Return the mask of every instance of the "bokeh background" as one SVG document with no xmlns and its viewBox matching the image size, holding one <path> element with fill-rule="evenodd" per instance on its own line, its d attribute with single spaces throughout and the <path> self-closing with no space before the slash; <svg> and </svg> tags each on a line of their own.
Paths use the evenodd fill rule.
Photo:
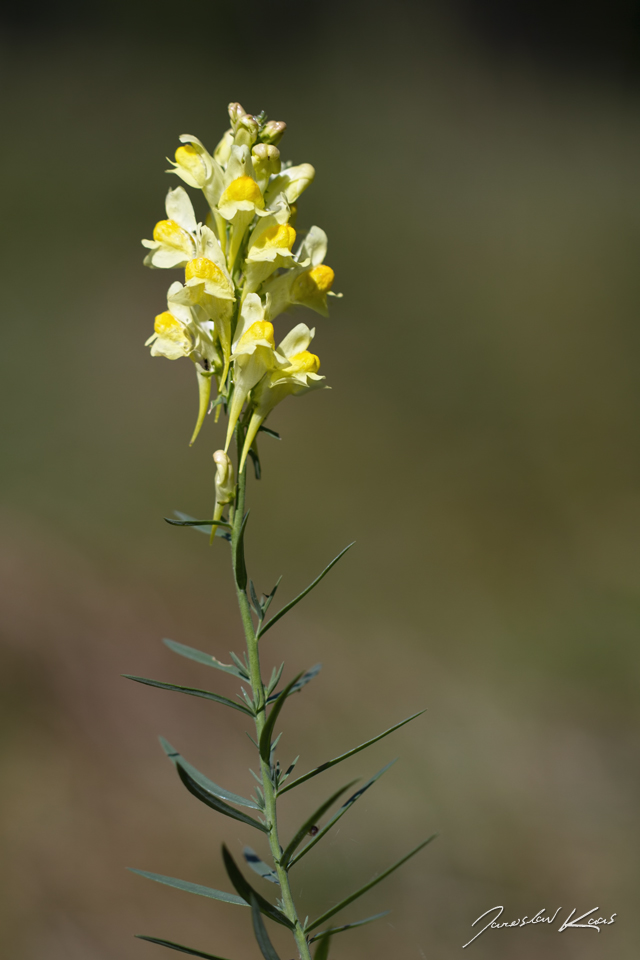
<svg viewBox="0 0 640 960">
<path fill-rule="evenodd" d="M 145 882 L 124 869 L 133 866 L 225 888 L 219 842 L 238 852 L 251 833 L 217 817 L 186 794 L 156 742 L 161 733 L 215 780 L 243 793 L 252 752 L 242 718 L 214 705 L 137 686 L 119 677 L 127 672 L 233 692 L 226 679 L 173 656 L 160 642 L 164 635 L 222 656 L 241 645 L 224 544 L 162 522 L 175 509 L 205 516 L 212 504 L 212 453 L 222 434 L 210 420 L 192 451 L 187 446 L 197 403 L 191 365 L 150 358 L 143 344 L 164 301 L 168 275 L 143 269 L 140 243 L 163 213 L 167 163 L 182 132 L 196 133 L 212 148 L 225 127 L 229 99 L 288 122 L 283 155 L 316 165 L 317 180 L 301 200 L 299 225 L 325 227 L 342 300 L 317 325 L 316 345 L 332 390 L 283 404 L 272 419 L 284 440 L 262 442 L 264 479 L 252 485 L 248 548 L 253 578 L 266 591 L 283 572 L 282 598 L 292 597 L 351 539 L 358 543 L 319 589 L 264 640 L 267 665 L 286 657 L 290 674 L 321 660 L 325 670 L 289 707 L 282 756 L 302 754 L 304 770 L 425 706 L 423 718 L 287 798 L 285 816 L 291 825 L 309 810 L 316 794 L 402 758 L 295 875 L 302 909 L 321 911 L 437 829 L 438 841 L 343 915 L 352 920 L 390 906 L 388 919 L 335 941 L 335 960 L 458 957 L 476 916 L 501 903 L 508 919 L 559 908 L 618 913 L 618 922 L 601 933 L 540 927 L 487 933 L 469 948 L 479 960 L 636 960 L 639 948 L 638 728 L 640 521 L 640 271 L 640 18 L 637 4 L 448 3 L 341 6 L 141 3 L 12 5 L 2 19 L 2 406 L 2 795 L 2 953 L 13 960 L 153 960 L 163 949 L 132 939 L 135 932 L 160 936 L 234 958 L 258 958 L 246 913 Z"/>
</svg>

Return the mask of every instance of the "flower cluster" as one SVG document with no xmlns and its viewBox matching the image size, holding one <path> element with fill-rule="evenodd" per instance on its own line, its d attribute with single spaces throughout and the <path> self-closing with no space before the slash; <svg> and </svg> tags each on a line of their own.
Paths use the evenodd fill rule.
<svg viewBox="0 0 640 960">
<path fill-rule="evenodd" d="M 243 425 L 244 443 L 238 468 L 240 473 L 262 425 L 274 407 L 289 395 L 300 395 L 323 385 L 319 359 L 308 348 L 316 330 L 300 322 L 276 346 L 273 321 L 294 305 L 303 305 L 324 316 L 335 275 L 325 263 L 327 236 L 318 226 L 312 226 L 295 252 L 297 200 L 316 176 L 312 165 L 281 163 L 278 145 L 287 125 L 246 113 L 239 103 L 229 104 L 231 125 L 211 155 L 198 138 L 183 134 L 170 171 L 188 186 L 201 191 L 209 207 L 203 223 L 197 219 L 191 199 L 182 185 L 168 191 L 166 202 L 166 218 L 155 225 L 152 240 L 141 241 L 148 250 L 144 263 L 153 268 L 184 269 L 184 282 L 174 281 L 167 291 L 167 309 L 156 316 L 152 335 L 147 342 L 153 355 L 173 359 L 188 357 L 195 365 L 199 389 L 199 412 L 191 443 L 196 439 L 211 403 L 212 383 L 217 386 L 216 417 L 223 406 L 229 415 L 224 451 L 217 451 L 216 514 L 232 499 L 232 468 L 227 454 L 238 420 Z"/>
</svg>

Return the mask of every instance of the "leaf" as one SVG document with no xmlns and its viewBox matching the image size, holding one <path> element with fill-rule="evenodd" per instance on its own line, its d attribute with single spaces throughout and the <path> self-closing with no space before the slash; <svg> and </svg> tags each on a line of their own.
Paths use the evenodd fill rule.
<svg viewBox="0 0 640 960">
<path fill-rule="evenodd" d="M 256 897 L 251 895 L 252 922 L 257 943 L 265 960 L 280 960 L 269 938 L 260 913 L 260 908 Z"/>
<path fill-rule="evenodd" d="M 249 579 L 250 594 L 253 607 L 254 611 L 261 620 L 263 616 L 262 605 L 258 599 L 253 581 Z"/>
<path fill-rule="evenodd" d="M 207 535 L 210 535 L 213 526 L 211 518 L 205 521 L 199 521 L 187 514 L 180 511 L 174 511 L 175 515 L 182 521 L 191 521 L 194 529 Z M 230 540 L 229 534 L 219 525 L 216 525 L 215 536 Z"/>
<path fill-rule="evenodd" d="M 356 542 L 354 541 L 342 550 L 340 554 L 332 560 L 317 578 L 304 590 L 295 598 L 287 604 L 259 630 L 258 636 L 262 636 L 268 630 L 277 622 L 310 592 L 326 575 L 332 568 Z"/>
<path fill-rule="evenodd" d="M 173 942 L 162 939 L 141 935 L 134 935 L 139 939 L 167 947 L 176 951 L 207 960 L 226 960 L 224 958 L 180 945 Z"/>
<path fill-rule="evenodd" d="M 231 525 L 227 521 L 210 519 L 206 520 L 187 519 L 185 520 L 176 520 L 164 517 L 164 520 L 168 523 L 172 525 L 187 527 L 206 527 L 217 526 L 231 529 Z"/>
<path fill-rule="evenodd" d="M 271 592 L 265 597 L 263 604 L 263 616 L 265 615 L 271 603 L 274 598 L 280 583 L 282 579 L 282 575 L 281 575 L 275 585 Z"/>
<path fill-rule="evenodd" d="M 248 866 L 259 876 L 265 880 L 279 885 L 280 882 L 277 875 L 272 868 L 262 861 L 252 848 L 245 846 L 243 850 L 243 856 Z"/>
<path fill-rule="evenodd" d="M 281 440 L 281 436 L 275 431 L 263 425 L 259 426 L 259 432 L 264 432 L 270 436 L 278 440 Z"/>
<path fill-rule="evenodd" d="M 370 740 L 335 758 L 320 765 L 304 775 L 298 778 L 279 791 L 279 796 L 308 780 L 318 774 L 347 759 L 370 746 L 380 740 L 424 713 L 426 711 L 422 710 L 388 729 Z"/>
<path fill-rule="evenodd" d="M 339 927 L 330 928 L 317 934 L 309 940 L 309 944 L 332 936 L 338 933 L 367 924 L 388 915 L 390 911 L 384 911 L 384 912 L 368 917 L 362 920 L 349 923 Z M 316 951 L 316 957 L 318 955 Z"/>
<path fill-rule="evenodd" d="M 261 809 L 258 804 L 251 800 L 235 794 L 222 788 L 210 780 L 194 767 L 185 760 L 180 753 L 173 748 L 165 738 L 161 737 L 159 739 L 162 747 L 166 755 L 172 760 L 174 764 L 182 767 L 199 786 L 205 791 L 220 799 L 258 810 Z"/>
<path fill-rule="evenodd" d="M 238 702 L 233 701 L 223 696 L 207 691 L 194 688 L 186 687 L 135 676 L 131 675 L 122 675 L 123 677 L 157 688 L 186 694 L 214 701 L 230 707 L 253 717 L 253 713 L 245 706 Z"/>
<path fill-rule="evenodd" d="M 274 921 L 283 925 L 290 929 L 294 929 L 294 924 L 278 909 L 258 893 L 248 882 L 241 873 L 227 847 L 223 844 L 222 849 L 225 866 L 230 879 L 236 890 L 246 902 L 250 903 L 252 894 L 255 898 L 260 911 Z"/>
<path fill-rule="evenodd" d="M 372 880 L 357 891 L 326 912 L 307 927 L 307 932 L 309 932 L 324 922 L 379 883 L 422 849 L 433 840 L 438 834 L 434 834 L 424 841 L 402 858 L 381 874 Z"/>
<path fill-rule="evenodd" d="M 269 829 L 265 824 L 242 812 L 237 810 L 204 789 L 184 769 L 179 763 L 176 767 L 179 777 L 189 792 L 208 806 L 213 809 L 222 814 L 251 826 L 259 830 L 264 833 L 269 834 Z"/>
<path fill-rule="evenodd" d="M 207 665 L 236 676 L 242 679 L 249 679 L 245 672 L 241 672 L 238 668 L 233 665 L 228 665 L 221 662 L 211 655 L 180 643 L 164 638 L 163 642 L 168 648 L 177 654 L 199 663 Z"/>
<path fill-rule="evenodd" d="M 245 591 L 247 583 L 247 574 L 244 556 L 244 534 L 249 514 L 248 510 L 244 516 L 237 536 L 233 540 L 233 565 L 234 575 L 237 586 L 240 591 Z"/>
<path fill-rule="evenodd" d="M 261 479 L 261 466 L 259 456 L 255 450 L 254 450 L 252 445 L 249 450 L 249 456 L 251 457 L 254 468 L 254 473 L 256 481 Z"/>
<path fill-rule="evenodd" d="M 233 894 L 170 877 L 132 868 L 127 868 L 132 872 L 144 877 L 155 881 L 187 892 L 217 900 L 234 904 L 247 906 L 248 904 L 246 900 Z"/>
<path fill-rule="evenodd" d="M 322 668 L 322 664 L 318 663 L 308 670 L 292 688 L 290 692 L 290 695 L 299 691 L 308 683 L 317 676 Z M 271 696 L 267 699 L 267 703 L 269 703 L 276 699 L 280 695 L 276 693 Z"/>
<path fill-rule="evenodd" d="M 314 956 L 314 960 L 328 960 L 329 954 L 331 936 L 329 936 L 322 938 L 315 952 Z"/>
<path fill-rule="evenodd" d="M 289 683 L 279 695 L 273 705 L 261 734 L 259 744 L 259 751 L 262 758 L 265 763 L 269 763 L 271 756 L 271 739 L 276 721 L 283 705 L 295 684 L 299 681 L 301 674 L 299 674 Z"/>
<path fill-rule="evenodd" d="M 360 797 L 397 761 L 393 760 L 384 767 L 377 773 L 345 802 L 334 815 L 298 854 L 291 859 L 289 863 L 289 868 L 291 867 L 307 853 L 315 844 L 319 842 L 322 838 Z"/>
<path fill-rule="evenodd" d="M 290 842 L 282 855 L 281 860 L 282 865 L 286 866 L 293 855 L 297 847 L 302 841 L 309 831 L 321 818 L 339 797 L 357 781 L 354 780 L 349 783 L 338 790 L 327 800 L 303 823 Z"/>
</svg>

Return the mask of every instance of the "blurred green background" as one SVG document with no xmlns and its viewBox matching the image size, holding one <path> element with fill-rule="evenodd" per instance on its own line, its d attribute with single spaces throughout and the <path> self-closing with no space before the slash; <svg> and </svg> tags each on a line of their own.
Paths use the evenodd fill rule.
<svg viewBox="0 0 640 960">
<path fill-rule="evenodd" d="M 640 131 L 636 7 L 618 2 L 592 23 L 578 7 L 542 8 L 529 21 L 501 3 L 298 8 L 172 6 L 163 2 L 92 10 L 53 5 L 15 9 L 3 23 L 2 90 L 3 435 L 2 596 L 3 953 L 14 960 L 153 960 L 163 949 L 132 939 L 140 931 L 236 958 L 259 956 L 245 912 L 153 885 L 125 871 L 128 865 L 225 888 L 219 843 L 260 842 L 188 797 L 156 742 L 161 733 L 219 783 L 243 793 L 253 752 L 242 719 L 214 705 L 136 686 L 119 677 L 126 672 L 232 692 L 232 684 L 174 656 L 159 642 L 164 635 L 224 657 L 241 645 L 225 545 L 161 521 L 175 509 L 206 515 L 212 503 L 212 454 L 223 434 L 210 420 L 190 451 L 196 400 L 192 365 L 150 358 L 144 342 L 163 303 L 169 275 L 143 269 L 140 238 L 149 237 L 171 180 L 163 173 L 183 131 L 213 147 L 225 127 L 229 99 L 288 123 L 283 156 L 316 165 L 317 180 L 300 201 L 299 226 L 322 225 L 340 292 L 329 320 L 318 318 L 315 344 L 331 389 L 282 405 L 271 419 L 284 441 L 262 440 L 263 480 L 250 486 L 249 572 L 264 591 L 283 573 L 281 598 L 292 597 L 351 539 L 358 543 L 320 588 L 264 641 L 267 666 L 286 656 L 289 674 L 322 660 L 324 672 L 288 709 L 283 760 L 302 752 L 304 770 L 426 706 L 424 717 L 313 784 L 326 794 L 349 776 L 368 776 L 395 755 L 402 759 L 294 876 L 302 910 L 322 911 L 436 829 L 438 841 L 344 915 L 346 921 L 391 907 L 388 919 L 335 941 L 335 960 L 458 957 L 476 916 L 500 903 L 508 920 L 545 908 L 618 913 L 618 922 L 601 933 L 535 927 L 488 932 L 469 948 L 479 960 L 636 960 L 640 943 L 637 743 L 640 605 L 639 325 Z M 282 801 L 288 824 L 307 813 L 316 794 L 311 784 Z"/>
</svg>

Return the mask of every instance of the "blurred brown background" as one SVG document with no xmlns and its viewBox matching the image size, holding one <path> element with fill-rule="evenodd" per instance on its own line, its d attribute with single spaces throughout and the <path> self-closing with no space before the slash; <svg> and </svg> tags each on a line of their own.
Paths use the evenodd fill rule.
<svg viewBox="0 0 640 960">
<path fill-rule="evenodd" d="M 2 531 L 2 954 L 15 960 L 154 960 L 167 952 L 132 938 L 140 931 L 238 959 L 259 957 L 246 912 L 157 886 L 124 871 L 129 865 L 228 889 L 218 848 L 261 842 L 188 797 L 156 742 L 161 733 L 215 780 L 240 793 L 250 790 L 251 749 L 242 718 L 214 705 L 129 684 L 123 671 L 233 692 L 226 679 L 173 656 L 159 642 L 164 635 L 224 657 L 241 644 L 224 544 L 162 522 L 175 509 L 205 515 L 212 505 L 212 461 L 222 431 L 210 422 L 189 451 L 196 399 L 191 365 L 150 358 L 144 346 L 170 277 L 143 269 L 140 243 L 163 213 L 166 162 L 184 131 L 215 145 L 231 98 L 289 124 L 283 155 L 316 165 L 318 179 L 301 200 L 299 226 L 324 226 L 342 300 L 317 325 L 316 346 L 332 389 L 281 406 L 271 420 L 284 441 L 262 440 L 264 479 L 252 487 L 248 547 L 252 576 L 264 591 L 283 573 L 282 599 L 294 596 L 349 540 L 358 544 L 323 585 L 264 641 L 267 666 L 286 655 L 289 674 L 322 659 L 324 672 L 288 709 L 282 759 L 303 751 L 302 771 L 425 706 L 425 717 L 282 801 L 291 827 L 325 792 L 400 755 L 400 761 L 295 873 L 302 909 L 320 912 L 437 829 L 438 841 L 343 915 L 346 922 L 391 906 L 389 918 L 335 941 L 335 960 L 459 957 L 477 915 L 501 903 L 507 920 L 555 908 L 617 912 L 619 922 L 599 933 L 543 927 L 487 932 L 468 949 L 480 960 L 636 960 L 640 944 L 637 744 L 640 605 L 639 369 L 640 107 L 637 4 L 619 2 L 595 7 L 453 3 L 418 7 L 176 6 L 163 2 L 90 8 L 36 3 L 7 11 L 2 27 L 2 372 L 4 436 Z"/>
</svg>

